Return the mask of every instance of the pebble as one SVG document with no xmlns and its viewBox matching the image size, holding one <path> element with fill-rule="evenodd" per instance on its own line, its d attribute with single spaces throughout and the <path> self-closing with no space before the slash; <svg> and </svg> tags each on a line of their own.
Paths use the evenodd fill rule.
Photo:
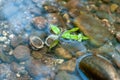
<svg viewBox="0 0 120 80">
<path fill-rule="evenodd" d="M 0 49 L 0 60 L 1 58 L 2 62 L 10 63 L 14 60 L 13 59 L 12 57 L 7 55 L 3 52 L 1 46 Z"/>
<path fill-rule="evenodd" d="M 0 64 L 0 80 L 16 80 L 16 76 L 15 75 L 10 69 L 10 65 L 9 64 L 5 64 L 4 63 Z"/>
<path fill-rule="evenodd" d="M 70 72 L 74 72 L 76 67 L 76 59 L 74 58 L 72 59 L 67 61 L 58 66 L 58 70 L 66 71 Z"/>
<path fill-rule="evenodd" d="M 84 53 L 85 52 L 78 51 L 75 53 L 75 57 L 77 57 L 77 58 L 83 55 Z"/>
<path fill-rule="evenodd" d="M 116 4 L 112 4 L 110 7 L 111 12 L 115 12 L 113 11 L 117 10 L 118 7 L 120 7 Z"/>
<path fill-rule="evenodd" d="M 52 77 L 52 73 L 53 74 L 55 73 L 48 67 L 42 64 L 38 61 L 37 60 L 33 60 L 28 64 L 27 69 L 27 70 L 34 80 L 43 80 L 40 78 L 49 78 L 48 80 L 50 80 L 50 77 Z"/>
<path fill-rule="evenodd" d="M 41 59 L 43 56 L 41 52 L 37 51 L 32 51 L 32 57 L 34 57 L 36 59 Z"/>
<path fill-rule="evenodd" d="M 58 11 L 57 7 L 49 5 L 44 5 L 44 9 L 48 12 L 50 13 L 54 13 L 58 12 Z"/>
<path fill-rule="evenodd" d="M 55 80 L 81 80 L 81 79 L 74 75 L 70 74 L 65 71 L 62 71 L 58 72 L 59 73 L 55 76 Z"/>
<path fill-rule="evenodd" d="M 22 36 L 12 36 L 11 34 L 10 38 L 11 36 L 10 42 L 11 46 L 15 48 L 16 47 L 20 44 L 24 42 L 23 41 Z"/>
<path fill-rule="evenodd" d="M 56 48 L 55 51 L 56 55 L 57 55 L 62 58 L 67 59 L 71 59 L 72 57 L 72 56 L 68 51 L 61 47 L 60 48 Z"/>
<path fill-rule="evenodd" d="M 10 65 L 12 71 L 16 73 L 17 75 L 17 73 L 22 74 L 26 74 L 27 72 L 25 69 L 24 65 L 19 64 L 15 62 L 12 62 Z"/>
<path fill-rule="evenodd" d="M 3 36 L 0 36 L 0 42 L 3 42 L 7 40 L 7 37 Z"/>
<path fill-rule="evenodd" d="M 33 18 L 32 22 L 35 26 L 37 29 L 42 29 L 46 27 L 46 25 L 47 21 L 44 17 L 41 16 Z"/>
<path fill-rule="evenodd" d="M 30 49 L 27 47 L 23 45 L 20 45 L 16 47 L 13 52 L 14 57 L 19 61 L 21 61 L 28 60 L 30 57 Z"/>
</svg>

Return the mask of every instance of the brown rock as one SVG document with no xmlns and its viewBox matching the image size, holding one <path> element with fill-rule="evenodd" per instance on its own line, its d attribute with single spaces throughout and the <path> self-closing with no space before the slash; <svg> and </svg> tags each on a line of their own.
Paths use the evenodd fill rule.
<svg viewBox="0 0 120 80">
<path fill-rule="evenodd" d="M 76 63 L 76 59 L 74 58 L 70 60 L 66 62 L 65 62 L 59 66 L 58 65 L 58 70 L 68 71 L 69 72 L 73 72 L 75 69 Z"/>
<path fill-rule="evenodd" d="M 18 48 L 17 46 L 13 52 L 14 57 L 19 61 L 23 61 L 29 59 L 30 57 L 30 49 L 28 47 L 21 45 L 18 46 Z"/>
<path fill-rule="evenodd" d="M 80 51 L 77 51 L 75 55 L 78 59 L 79 56 L 82 56 L 84 53 Z"/>
<path fill-rule="evenodd" d="M 32 22 L 35 26 L 37 29 L 41 29 L 45 28 L 45 26 L 47 22 L 47 21 L 44 17 L 40 16 L 38 17 L 33 18 Z"/>
<path fill-rule="evenodd" d="M 97 47 L 98 47 L 104 44 L 107 40 L 111 40 L 113 37 L 109 31 L 108 32 L 107 27 L 104 27 L 98 20 L 94 18 L 90 15 L 86 14 L 83 14 L 78 17 L 76 19 L 75 17 L 74 24 L 81 29 L 79 30 L 82 31 L 89 39 L 91 44 Z"/>
<path fill-rule="evenodd" d="M 65 48 L 59 47 L 61 48 L 56 48 L 55 51 L 56 55 L 57 55 L 63 58 L 67 59 L 71 59 L 72 57 L 72 56 L 69 52 L 64 49 Z"/>
<path fill-rule="evenodd" d="M 88 56 L 84 58 L 80 61 L 79 66 L 79 67 L 87 76 L 87 77 L 92 79 L 93 80 L 98 80 L 96 79 L 105 80 L 119 80 L 120 79 L 118 74 L 115 68 L 114 67 L 109 61 L 102 57 L 96 56 Z"/>
<path fill-rule="evenodd" d="M 40 59 L 44 56 L 38 51 L 33 51 L 32 53 L 32 57 L 34 57 L 36 59 Z"/>
</svg>

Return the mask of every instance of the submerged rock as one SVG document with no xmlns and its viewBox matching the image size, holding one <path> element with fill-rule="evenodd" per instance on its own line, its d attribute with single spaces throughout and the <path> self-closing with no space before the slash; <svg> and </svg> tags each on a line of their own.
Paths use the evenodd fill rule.
<svg viewBox="0 0 120 80">
<path fill-rule="evenodd" d="M 62 58 L 67 59 L 71 59 L 72 57 L 72 56 L 68 51 L 61 47 L 60 48 L 56 48 L 55 51 L 56 55 L 57 55 Z"/>
<path fill-rule="evenodd" d="M 84 72 L 89 79 L 98 80 L 98 79 L 103 80 L 119 80 L 120 79 L 118 74 L 116 70 L 110 62 L 106 59 L 100 56 L 87 56 L 85 57 L 81 60 L 79 64 L 79 68 Z"/>
<path fill-rule="evenodd" d="M 70 60 L 65 62 L 58 66 L 58 70 L 66 71 L 70 72 L 74 72 L 76 67 L 76 59 L 74 58 Z"/>
<path fill-rule="evenodd" d="M 61 71 L 55 76 L 55 80 L 82 80 L 80 79 L 76 76 L 68 73 L 65 71 Z"/>
<path fill-rule="evenodd" d="M 101 47 L 96 51 L 100 54 L 98 55 L 101 55 L 107 58 L 111 61 L 113 62 L 113 64 L 117 65 L 120 69 L 120 55 L 117 50 L 117 46 L 115 49 L 115 47 L 111 45 L 105 44 L 105 45 Z"/>
<path fill-rule="evenodd" d="M 30 49 L 27 47 L 23 45 L 18 45 L 20 46 L 17 46 L 13 52 L 14 57 L 19 61 L 29 60 L 28 59 L 30 58 Z"/>
<path fill-rule="evenodd" d="M 4 63 L 0 64 L 0 80 L 16 80 L 16 76 L 15 75 L 10 69 L 10 65 L 9 64 L 5 64 Z"/>
<path fill-rule="evenodd" d="M 112 38 L 113 37 L 107 29 L 107 27 L 102 26 L 102 25 L 99 21 L 95 19 L 90 15 L 83 14 L 74 19 L 74 24 L 81 29 L 79 30 L 81 31 L 90 39 L 90 43 L 93 45 L 98 47 L 102 45 L 106 42 L 108 41 L 106 40 L 111 40 Z"/>
<path fill-rule="evenodd" d="M 44 17 L 41 16 L 33 18 L 32 22 L 35 26 L 37 29 L 42 29 L 46 27 L 46 25 L 47 21 Z"/>
<path fill-rule="evenodd" d="M 2 60 L 4 62 L 11 63 L 13 61 L 13 57 L 11 56 L 9 56 L 5 54 L 4 53 L 2 50 L 1 46 L 0 49 L 0 60 Z"/>
<path fill-rule="evenodd" d="M 51 70 L 52 69 L 42 64 L 38 61 L 36 60 L 32 60 L 28 65 L 26 68 L 29 73 L 34 80 L 43 80 L 43 78 L 46 80 L 51 80 L 51 77 L 52 79 L 54 72 Z"/>
</svg>

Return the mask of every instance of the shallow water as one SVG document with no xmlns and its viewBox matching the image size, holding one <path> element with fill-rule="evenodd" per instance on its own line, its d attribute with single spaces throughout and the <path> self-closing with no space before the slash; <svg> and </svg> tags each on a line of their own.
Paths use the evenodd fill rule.
<svg viewBox="0 0 120 80">
<path fill-rule="evenodd" d="M 49 24 L 51 24 L 52 20 L 53 20 L 60 17 L 56 16 L 54 17 L 53 18 L 54 14 L 50 14 L 43 8 L 43 4 L 48 3 L 55 6 L 59 7 L 59 9 L 63 9 L 64 11 L 64 7 L 60 6 L 54 2 L 56 1 L 54 0 L 0 0 L 0 80 L 4 80 L 2 79 L 9 80 L 27 80 L 54 80 L 54 76 L 55 80 L 59 80 L 60 77 L 65 76 L 67 80 L 71 79 L 72 80 L 74 79 L 79 80 L 88 80 L 88 78 L 84 75 L 82 71 L 79 70 L 79 64 L 80 60 L 86 56 L 88 56 L 92 54 L 87 54 L 81 57 L 77 56 L 76 67 L 75 71 L 74 71 L 70 73 L 64 72 L 64 71 L 59 74 L 55 77 L 56 74 L 57 73 L 55 69 L 55 66 L 51 65 L 52 61 L 54 62 L 55 60 L 60 59 L 64 61 L 64 59 L 60 57 L 55 55 L 55 51 L 47 52 L 48 48 L 45 44 L 43 48 L 37 51 L 34 50 L 31 46 L 29 38 L 31 36 L 37 36 L 42 37 L 43 42 L 45 41 L 46 37 L 52 34 L 49 29 Z M 59 41 L 61 47 L 69 52 L 73 57 L 73 59 L 76 55 L 76 52 L 86 53 L 90 52 L 89 51 L 86 46 L 87 45 L 86 41 L 80 42 L 71 40 L 67 40 L 59 38 L 60 42 Z M 118 66 L 120 66 L 118 58 L 120 57 L 119 54 L 120 53 L 119 49 L 119 45 L 117 42 L 118 46 L 116 48 L 119 57 L 116 58 L 117 55 L 113 55 L 115 49 L 114 46 L 108 48 L 103 46 L 103 48 L 97 49 L 95 50 L 102 52 L 106 51 L 106 52 L 100 55 L 110 58 L 110 61 L 116 62 Z M 32 21 L 34 17 L 38 17 L 40 16 L 44 17 L 47 21 L 44 28 L 40 29 L 33 24 Z M 44 60 L 37 60 L 32 57 L 37 56 L 37 58 L 41 58 Z M 59 22 L 61 21 L 56 22 L 59 26 L 63 25 L 64 26 L 65 25 Z M 35 53 L 40 53 L 40 55 L 36 55 L 32 56 L 33 51 Z M 47 63 L 46 59 L 47 60 L 49 64 L 42 64 L 41 65 L 42 61 L 46 61 L 42 63 Z M 81 3 L 84 3 L 88 0 L 81 0 Z M 68 25 L 69 28 L 74 26 L 70 25 Z M 79 4 L 79 6 L 84 6 L 83 4 Z M 88 30 L 91 26 L 92 25 L 89 26 L 88 24 Z M 109 49 L 113 47 L 113 51 Z M 109 55 L 105 53 L 111 52 Z M 96 35 L 101 37 L 101 34 Z M 84 22 L 86 25 L 86 20 Z M 22 48 L 19 47 L 22 45 Z M 45 56 L 46 55 L 51 55 L 49 56 Z M 67 62 L 66 58 L 65 61 Z M 88 46 L 91 47 L 91 46 L 92 45 Z M 43 55 L 45 55 L 44 56 L 40 56 Z M 111 45 L 106 45 L 109 46 Z M 22 53 L 24 54 L 19 54 Z M 58 63 L 53 63 L 56 64 Z"/>
</svg>

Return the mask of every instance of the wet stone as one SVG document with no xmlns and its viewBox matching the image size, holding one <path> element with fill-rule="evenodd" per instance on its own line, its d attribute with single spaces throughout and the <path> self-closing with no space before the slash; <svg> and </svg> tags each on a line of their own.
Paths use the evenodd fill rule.
<svg viewBox="0 0 120 80">
<path fill-rule="evenodd" d="M 14 57 L 19 61 L 21 61 L 28 60 L 30 57 L 30 49 L 27 47 L 23 45 L 20 45 L 16 47 L 13 52 Z"/>
<path fill-rule="evenodd" d="M 50 13 L 54 13 L 58 12 L 58 11 L 57 7 L 49 5 L 44 5 L 44 9 L 48 12 Z"/>
<path fill-rule="evenodd" d="M 47 21 L 44 17 L 41 16 L 33 18 L 32 22 L 35 26 L 37 29 L 42 29 L 46 27 L 46 25 Z"/>
<path fill-rule="evenodd" d="M 75 58 L 76 56 L 77 58 L 83 55 L 84 54 L 86 53 L 79 51 L 78 50 L 75 54 Z"/>
<path fill-rule="evenodd" d="M 0 64 L 0 80 L 16 80 L 15 74 L 10 70 L 10 65 L 8 64 L 2 64 L 4 63 Z"/>
<path fill-rule="evenodd" d="M 55 51 L 56 55 L 57 55 L 62 58 L 67 59 L 71 59 L 72 57 L 72 56 L 68 51 L 61 47 L 60 48 L 56 48 Z"/>
<path fill-rule="evenodd" d="M 3 62 L 11 63 L 13 60 L 13 58 L 12 57 L 7 55 L 2 51 L 2 47 L 0 47 L 0 60 Z"/>
<path fill-rule="evenodd" d="M 36 59 L 41 59 L 43 56 L 41 52 L 37 51 L 32 51 L 32 57 Z"/>
<path fill-rule="evenodd" d="M 106 40 L 112 40 L 113 36 L 111 34 L 108 30 L 107 27 L 103 26 L 98 20 L 94 18 L 90 15 L 83 14 L 81 15 L 74 20 L 75 25 L 80 28 L 80 32 L 81 30 L 89 39 L 89 43 L 93 45 L 94 46 L 98 47 L 102 45 L 106 42 L 108 41 Z"/>
<path fill-rule="evenodd" d="M 55 80 L 80 80 L 77 76 L 70 74 L 65 71 L 62 71 L 58 72 L 59 73 L 55 76 Z"/>
<path fill-rule="evenodd" d="M 76 59 L 74 58 L 70 60 L 65 62 L 58 66 L 58 70 L 66 71 L 70 72 L 74 72 L 76 67 Z"/>
<path fill-rule="evenodd" d="M 22 43 L 23 43 L 23 41 L 22 36 L 21 36 L 12 35 L 8 37 L 11 37 L 10 42 L 11 46 L 15 48 L 16 47 Z"/>
<path fill-rule="evenodd" d="M 79 67 L 78 71 L 80 69 L 85 73 L 87 77 L 92 79 L 93 80 L 99 79 L 102 80 L 100 79 L 105 80 L 103 79 L 108 80 L 112 79 L 110 80 L 116 79 L 114 80 L 119 80 L 119 76 L 115 68 L 111 63 L 112 62 L 108 62 L 110 61 L 105 58 L 101 56 L 98 56 L 90 55 L 88 56 L 87 56 L 83 58 L 80 58 L 83 60 L 80 61 L 78 67 L 79 65 Z M 100 76 L 101 75 L 103 76 Z"/>
<path fill-rule="evenodd" d="M 27 73 L 24 66 L 15 62 L 12 62 L 10 66 L 12 71 L 16 73 L 22 74 L 26 74 Z"/>
<path fill-rule="evenodd" d="M 51 77 L 53 76 L 51 75 L 55 73 L 51 70 L 52 69 L 42 64 L 38 61 L 37 60 L 33 60 L 28 64 L 27 69 L 27 70 L 34 80 L 42 80 L 43 77 L 45 80 L 47 79 L 50 80 Z"/>
</svg>

